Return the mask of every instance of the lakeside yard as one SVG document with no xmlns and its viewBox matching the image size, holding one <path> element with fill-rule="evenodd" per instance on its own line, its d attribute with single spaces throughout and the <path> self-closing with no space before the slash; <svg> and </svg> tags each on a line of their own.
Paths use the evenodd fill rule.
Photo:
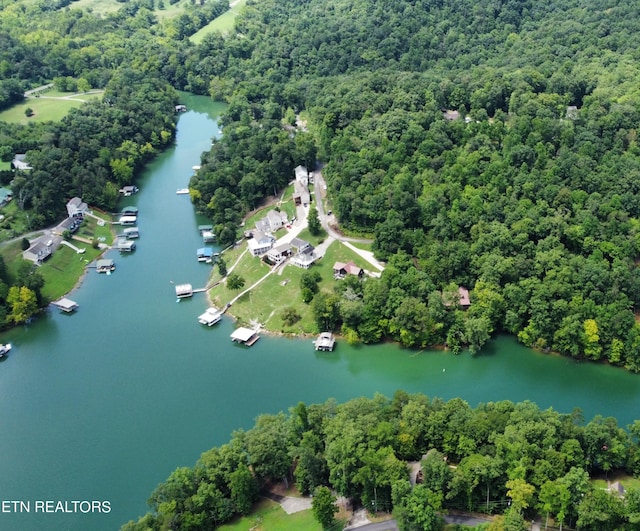
<svg viewBox="0 0 640 531">
<path fill-rule="evenodd" d="M 68 293 L 74 288 L 85 273 L 87 266 L 105 251 L 93 247 L 91 243 L 72 239 L 71 243 L 78 248 L 86 250 L 81 254 L 62 244 L 38 269 L 45 281 L 41 294 L 48 300 L 54 300 Z M 91 242 L 95 240 L 109 246 L 113 243 L 113 235 L 110 224 L 99 225 L 96 219 L 87 216 L 76 236 Z M 15 278 L 22 260 L 21 238 L 0 248 L 0 254 L 4 260 L 10 275 Z M 94 213 L 106 221 L 110 221 L 110 215 Z M 34 233 L 34 237 L 44 233 L 44 230 Z"/>
<path fill-rule="evenodd" d="M 300 281 L 305 270 L 290 264 L 283 266 L 279 266 L 277 271 L 269 276 L 257 286 L 241 297 L 229 308 L 228 313 L 244 324 L 261 323 L 269 331 L 295 335 L 316 334 L 320 332 L 315 322 L 310 305 L 303 302 Z M 241 245 L 224 253 L 223 257 L 229 269 L 241 257 L 233 271 L 245 280 L 245 286 L 239 290 L 230 290 L 223 282 L 210 290 L 209 297 L 216 307 L 222 308 L 240 293 L 263 277 L 271 270 L 271 266 L 245 252 L 246 244 L 244 241 Z M 333 266 L 336 261 L 343 262 L 353 261 L 358 266 L 366 270 L 368 265 L 359 255 L 335 240 L 329 246 L 324 257 L 319 260 L 311 267 L 310 271 L 317 271 L 322 279 L 319 284 L 320 290 L 332 293 L 340 281 L 334 278 Z M 284 309 L 294 307 L 301 317 L 294 325 L 286 325 L 281 318 Z M 216 267 L 210 283 L 222 280 Z M 301 231 L 300 238 L 307 239 L 308 233 Z M 309 239 L 315 245 L 319 242 Z"/>
</svg>

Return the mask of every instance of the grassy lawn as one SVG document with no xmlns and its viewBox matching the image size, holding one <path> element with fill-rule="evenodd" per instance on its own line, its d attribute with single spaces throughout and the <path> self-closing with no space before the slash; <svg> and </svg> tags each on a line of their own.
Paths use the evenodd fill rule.
<svg viewBox="0 0 640 531">
<path fill-rule="evenodd" d="M 235 19 L 248 0 L 239 0 L 229 10 L 212 21 L 189 38 L 194 44 L 200 43 L 204 38 L 207 35 L 214 32 L 219 32 L 223 34 L 228 34 L 233 31 Z"/>
<path fill-rule="evenodd" d="M 86 265 L 97 258 L 103 252 L 93 248 L 91 244 L 72 240 L 72 244 L 79 248 L 85 249 L 84 254 L 78 254 L 69 247 L 62 245 L 38 269 L 46 282 L 42 290 L 43 296 L 49 300 L 54 300 L 69 292 L 76 284 L 85 271 Z M 99 225 L 95 219 L 87 217 L 76 235 L 89 240 L 96 238 L 108 245 L 112 245 L 113 237 L 109 224 Z M 4 260 L 10 274 L 14 279 L 17 275 L 18 267 L 22 260 L 21 240 L 0 247 L 0 254 Z M 100 215 L 106 219 L 109 217 Z M 37 233 L 32 238 L 37 237 Z"/>
<path fill-rule="evenodd" d="M 608 485 L 607 480 L 611 483 L 618 481 L 627 489 L 631 487 L 636 489 L 640 488 L 640 478 L 635 478 L 621 471 L 614 471 L 608 474 L 608 478 L 601 477 L 595 478 L 591 481 L 592 485 L 596 488 L 603 489 L 607 489 Z"/>
<path fill-rule="evenodd" d="M 58 121 L 65 117 L 70 109 L 79 107 L 84 104 L 84 101 L 80 101 L 64 99 L 28 98 L 22 103 L 17 104 L 8 109 L 0 112 L 0 121 L 27 125 L 32 122 Z M 30 117 L 26 117 L 25 110 L 30 107 L 35 114 Z M 89 99 L 99 97 L 95 95 L 83 95 L 83 100 L 85 96 Z"/>
<path fill-rule="evenodd" d="M 248 516 L 243 517 L 231 523 L 217 528 L 221 531 L 316 531 L 322 531 L 322 527 L 314 518 L 311 510 L 303 511 L 289 515 L 275 502 L 268 500 L 262 500 L 256 506 L 253 513 Z"/>
<path fill-rule="evenodd" d="M 250 324 L 253 320 L 263 324 L 267 330 L 291 334 L 317 334 L 318 330 L 312 314 L 310 305 L 303 303 L 300 282 L 302 276 L 305 270 L 289 264 L 268 277 L 252 291 L 244 295 L 234 304 L 229 313 L 235 317 L 243 324 Z M 364 269 L 368 264 L 351 250 L 335 241 L 329 247 L 325 256 L 312 266 L 313 270 L 319 272 L 322 278 L 320 288 L 331 293 L 338 282 L 333 277 L 333 264 L 337 261 L 346 262 L 351 261 Z M 264 276 L 270 268 L 260 260 L 246 253 L 233 271 L 245 279 L 245 288 Z M 222 307 L 236 296 L 239 292 L 230 290 L 222 283 L 208 292 L 215 306 Z M 291 306 L 295 307 L 302 318 L 292 326 L 285 326 L 281 318 L 282 310 Z M 241 251 L 241 248 L 224 253 L 224 258 L 228 268 L 234 263 Z M 211 281 L 218 281 L 220 277 L 216 268 Z M 240 247 L 246 249 L 246 243 Z"/>
<path fill-rule="evenodd" d="M 12 201 L 0 210 L 0 215 L 4 216 L 0 221 L 0 241 L 6 241 L 29 231 L 28 226 L 27 214 L 18 208 L 16 202 Z"/>
</svg>

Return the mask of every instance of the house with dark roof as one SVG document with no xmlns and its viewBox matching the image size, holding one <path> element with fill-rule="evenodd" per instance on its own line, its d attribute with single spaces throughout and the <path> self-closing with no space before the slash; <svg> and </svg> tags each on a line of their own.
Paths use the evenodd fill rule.
<svg viewBox="0 0 640 531">
<path fill-rule="evenodd" d="M 42 238 L 35 241 L 27 250 L 23 251 L 22 255 L 25 260 L 29 260 L 38 265 L 42 264 L 44 261 L 50 257 L 52 253 L 52 249 L 51 245 L 47 245 L 47 242 Z"/>
<path fill-rule="evenodd" d="M 314 250 L 310 243 L 298 237 L 293 237 L 290 243 L 292 249 L 294 253 L 303 253 L 308 252 Z"/>
</svg>

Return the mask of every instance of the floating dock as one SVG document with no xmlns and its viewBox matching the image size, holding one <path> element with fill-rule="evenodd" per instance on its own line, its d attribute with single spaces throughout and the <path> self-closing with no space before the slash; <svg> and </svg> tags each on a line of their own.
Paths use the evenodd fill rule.
<svg viewBox="0 0 640 531">
<path fill-rule="evenodd" d="M 335 344 L 335 339 L 332 333 L 328 332 L 322 332 L 315 341 L 315 350 L 320 351 L 333 351 Z"/>
<path fill-rule="evenodd" d="M 209 326 L 211 326 L 217 323 L 221 320 L 223 312 L 218 310 L 214 307 L 209 308 L 202 314 L 198 317 L 198 321 L 202 324 Z"/>
<path fill-rule="evenodd" d="M 109 274 L 116 269 L 115 264 L 112 259 L 102 259 L 97 261 L 96 265 L 96 269 L 98 273 L 105 273 Z"/>
<path fill-rule="evenodd" d="M 235 330 L 230 336 L 233 341 L 244 345 L 250 347 L 258 341 L 260 337 L 255 330 L 250 329 L 242 327 Z"/>
</svg>

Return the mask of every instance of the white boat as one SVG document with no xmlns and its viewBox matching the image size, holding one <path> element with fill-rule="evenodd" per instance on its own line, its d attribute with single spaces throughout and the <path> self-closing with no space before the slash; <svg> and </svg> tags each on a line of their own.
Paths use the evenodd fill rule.
<svg viewBox="0 0 640 531">
<path fill-rule="evenodd" d="M 176 192 L 177 195 L 185 195 L 189 194 L 189 189 L 187 188 L 180 188 L 182 189 L 178 189 Z"/>
<path fill-rule="evenodd" d="M 10 343 L 6 343 L 8 344 L 0 344 L 0 358 L 4 358 L 8 353 L 11 349 L 12 347 Z"/>
</svg>

